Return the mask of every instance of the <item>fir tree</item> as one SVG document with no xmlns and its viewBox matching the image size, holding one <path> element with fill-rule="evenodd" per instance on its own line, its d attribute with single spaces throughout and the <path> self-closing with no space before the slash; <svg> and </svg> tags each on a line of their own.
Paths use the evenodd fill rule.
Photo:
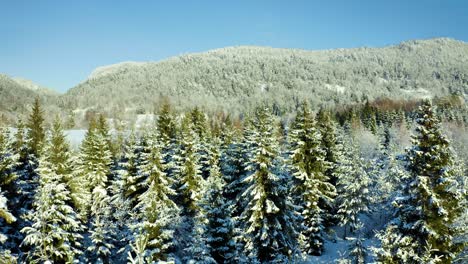
<svg viewBox="0 0 468 264">
<path fill-rule="evenodd" d="M 377 258 L 384 263 L 394 263 L 406 261 L 405 263 L 416 263 L 429 256 L 433 259 L 439 258 L 442 263 L 451 263 L 463 246 L 453 239 L 459 231 L 452 225 L 462 213 L 461 202 L 464 198 L 456 185 L 453 154 L 448 139 L 442 134 L 439 121 L 430 102 L 426 100 L 420 108 L 416 120 L 417 124 L 416 133 L 413 137 L 413 147 L 407 151 L 408 168 L 410 175 L 402 197 L 397 198 L 396 202 L 398 206 L 397 219 L 389 225 L 385 234 L 381 235 L 382 243 L 382 250 Z M 402 252 L 403 245 L 406 251 Z"/>
<path fill-rule="evenodd" d="M 15 183 L 17 176 L 15 173 L 16 164 L 18 159 L 18 155 L 14 154 L 11 140 L 7 129 L 2 129 L 0 132 L 0 258 L 6 263 L 16 263 L 16 258 L 11 253 L 10 249 L 17 246 L 16 242 L 14 238 L 18 236 L 17 231 L 13 225 L 17 222 L 17 218 L 12 213 L 9 209 L 19 205 L 18 201 L 18 191 Z M 8 245 L 5 243 L 8 241 Z"/>
<path fill-rule="evenodd" d="M 163 146 L 164 147 L 168 147 L 171 142 L 175 139 L 176 135 L 176 127 L 173 115 L 172 114 L 170 102 L 166 99 L 167 100 L 164 100 L 160 110 L 157 122 L 159 140 Z"/>
<path fill-rule="evenodd" d="M 29 117 L 27 125 L 28 130 L 29 146 L 29 150 L 35 157 L 39 158 L 43 144 L 45 139 L 45 135 L 44 122 L 43 112 L 41 108 L 40 103 L 38 98 L 36 98 L 33 105 L 32 111 Z"/>
<path fill-rule="evenodd" d="M 108 191 L 109 183 L 108 177 L 111 173 L 112 155 L 109 149 L 109 144 L 106 138 L 95 121 L 91 120 L 89 128 L 80 148 L 80 154 L 78 158 L 75 179 L 72 183 L 76 192 L 74 202 L 83 214 L 87 215 L 88 227 L 87 241 L 88 259 L 98 263 L 105 263 L 110 261 L 110 257 L 111 251 L 114 246 L 112 242 L 114 234 L 114 226 L 111 221 L 111 199 Z"/>
<path fill-rule="evenodd" d="M 4 229 L 6 228 L 3 228 L 4 224 L 2 222 L 2 227 L 0 233 L 0 257 L 3 261 L 4 263 L 9 264 L 17 263 L 17 258 L 11 254 L 10 250 L 5 249 L 3 245 L 8 239 L 8 235 L 4 234 Z M 4 196 L 2 191 L 0 188 L 0 220 L 8 225 L 9 225 L 17 220 L 15 216 L 14 215 L 10 213 L 7 206 L 8 202 L 7 198 Z"/>
<path fill-rule="evenodd" d="M 11 223 L 17 221 L 10 221 L 11 217 L 9 217 L 10 213 L 8 212 L 7 208 L 13 208 L 17 206 L 20 206 L 18 197 L 19 193 L 16 182 L 17 178 L 16 171 L 15 172 L 19 155 L 15 154 L 13 148 L 9 133 L 7 129 L 1 129 L 0 132 L 0 188 L 3 192 L 2 193 L 3 199 L 2 197 L 2 202 L 5 202 L 1 210 L 4 210 L 3 218 L 7 223 Z M 3 230 L 9 233 L 15 230 Z M 3 240 L 2 244 L 6 243 Z"/>
<path fill-rule="evenodd" d="M 176 158 L 177 160 L 177 180 L 180 181 L 178 189 L 181 204 L 185 214 L 193 216 L 197 210 L 199 210 L 198 202 L 201 197 L 201 193 L 204 180 L 201 176 L 199 161 L 199 156 L 197 147 L 198 135 L 194 132 L 190 118 L 185 117 L 183 121 L 179 141 L 180 147 L 179 152 Z"/>
<path fill-rule="evenodd" d="M 39 166 L 37 170 L 40 176 L 40 185 L 34 201 L 34 207 L 31 216 L 32 226 L 23 228 L 22 232 L 26 234 L 23 243 L 32 247 L 28 255 L 28 260 L 32 262 L 54 261 L 55 262 L 70 262 L 75 259 L 75 255 L 82 253 L 79 249 L 81 237 L 79 233 L 81 229 L 81 224 L 74 209 L 69 204 L 71 199 L 69 189 L 66 183 L 66 178 L 70 171 L 66 169 L 68 153 L 68 146 L 64 139 L 63 131 L 59 122 L 60 121 L 56 121 L 51 132 L 50 140 L 46 143 L 44 154 L 39 161 Z"/>
<path fill-rule="evenodd" d="M 242 214 L 245 244 L 244 250 L 250 259 L 262 262 L 284 262 L 293 257 L 297 252 L 297 239 L 298 233 L 296 221 L 298 217 L 295 212 L 295 208 L 288 194 L 287 182 L 289 178 L 278 169 L 278 144 L 274 136 L 273 119 L 266 109 L 259 109 L 255 114 L 252 124 L 253 132 L 248 140 L 250 147 L 250 153 L 247 168 L 250 172 L 244 180 L 248 186 L 242 197 L 248 201 L 248 203 Z"/>
<path fill-rule="evenodd" d="M 122 160 L 119 165 L 122 169 L 120 171 L 120 185 L 119 183 L 120 190 L 123 194 L 123 199 L 128 202 L 130 208 L 134 208 L 138 202 L 138 197 L 146 190 L 144 185 L 145 179 L 144 175 L 140 171 L 141 162 L 143 152 L 145 148 L 145 137 L 139 138 L 134 134 L 132 133 L 128 139 Z"/>
<path fill-rule="evenodd" d="M 345 142 L 343 146 L 343 155 L 338 162 L 337 179 L 338 177 L 337 188 L 338 195 L 336 200 L 338 211 L 337 213 L 340 221 L 340 225 L 345 226 L 344 238 L 348 235 L 347 230 L 349 229 L 350 233 L 354 233 L 360 226 L 359 214 L 368 212 L 370 203 L 371 202 L 369 192 L 370 179 L 367 171 L 366 170 L 367 164 L 361 157 L 353 138 L 350 138 L 349 142 Z"/>
<path fill-rule="evenodd" d="M 208 240 L 206 242 L 209 247 L 209 251 L 212 258 L 218 263 L 235 263 L 234 258 L 236 254 L 236 245 L 233 239 L 234 235 L 234 224 L 231 216 L 233 208 L 231 203 L 223 195 L 223 193 L 226 189 L 226 184 L 220 171 L 219 166 L 219 151 L 215 150 L 213 155 L 213 159 L 210 172 L 204 193 L 204 197 L 201 202 L 201 206 L 203 210 L 206 222 L 204 234 Z"/>
<path fill-rule="evenodd" d="M 152 136 L 148 142 L 149 151 L 142 153 L 142 163 L 140 172 L 146 178 L 145 185 L 147 189 L 139 198 L 139 202 L 137 206 L 139 210 L 139 214 L 138 218 L 140 222 L 136 228 L 139 232 L 136 236 L 136 244 L 141 245 L 138 241 L 145 240 L 144 247 L 140 246 L 141 252 L 148 262 L 161 261 L 166 261 L 173 246 L 173 240 L 174 228 L 177 223 L 180 209 L 171 199 L 177 193 L 170 187 L 173 185 L 171 180 L 164 171 L 164 163 L 161 152 L 161 147 L 156 136 Z"/>
<path fill-rule="evenodd" d="M 325 161 L 325 152 L 321 147 L 321 133 L 316 129 L 316 124 L 308 108 L 307 104 L 304 103 L 294 122 L 290 137 L 291 151 L 292 153 L 290 157 L 292 170 L 296 181 L 295 186 L 295 192 L 298 197 L 298 204 L 302 207 L 301 212 L 303 219 L 304 229 L 302 233 L 304 253 L 315 255 L 321 255 L 323 248 L 323 240 L 322 235 L 323 223 L 323 208 L 319 204 L 327 204 L 330 209 L 336 191 L 333 185 L 329 184 L 325 171 L 328 165 Z"/>
</svg>

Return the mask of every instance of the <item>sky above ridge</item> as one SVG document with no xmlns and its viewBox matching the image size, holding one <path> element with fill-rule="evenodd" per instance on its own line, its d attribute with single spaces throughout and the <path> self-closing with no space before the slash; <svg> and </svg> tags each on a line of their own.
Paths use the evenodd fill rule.
<svg viewBox="0 0 468 264">
<path fill-rule="evenodd" d="M 373 0 L 343 1 L 259 1 L 174 1 L 89 1 L 49 1 L 0 0 L 0 73 L 29 79 L 41 85 L 63 92 L 85 79 L 96 67 L 126 61 L 154 61 L 186 53 L 204 51 L 228 46 L 251 45 L 314 50 L 319 49 L 348 48 L 364 46 L 377 47 L 395 44 L 406 40 L 445 37 L 468 41 L 468 0 L 405 0 L 379 1 Z"/>
</svg>

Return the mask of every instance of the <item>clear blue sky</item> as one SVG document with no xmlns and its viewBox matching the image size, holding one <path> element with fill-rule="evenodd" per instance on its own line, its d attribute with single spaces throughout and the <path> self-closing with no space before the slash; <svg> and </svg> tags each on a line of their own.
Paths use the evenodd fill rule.
<svg viewBox="0 0 468 264">
<path fill-rule="evenodd" d="M 85 79 L 95 67 L 125 61 L 154 61 L 181 54 L 237 45 L 257 45 L 277 47 L 312 49 L 323 49 L 365 46 L 383 46 L 411 39 L 421 39 L 437 37 L 449 37 L 468 42 L 468 0 L 417 0 L 303 1 L 233 1 L 118 1 L 82 0 L 70 1 L 0 0 L 0 72 L 13 76 L 20 76 L 56 90 L 65 91 Z"/>
</svg>

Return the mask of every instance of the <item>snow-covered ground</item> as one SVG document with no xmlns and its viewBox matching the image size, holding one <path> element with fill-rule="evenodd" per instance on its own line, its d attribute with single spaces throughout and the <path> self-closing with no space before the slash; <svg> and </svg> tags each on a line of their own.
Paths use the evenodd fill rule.
<svg viewBox="0 0 468 264">
<path fill-rule="evenodd" d="M 344 259 L 348 255 L 350 244 L 353 242 L 350 240 L 346 240 L 339 238 L 335 241 L 325 240 L 325 250 L 321 256 L 310 256 L 305 263 L 316 264 L 332 264 L 330 263 L 336 264 L 339 259 L 343 257 Z M 366 259 L 366 263 L 370 263 L 373 261 L 372 256 L 370 249 L 371 247 L 376 245 L 376 239 L 366 239 L 364 243 L 366 247 L 368 255 Z"/>
</svg>

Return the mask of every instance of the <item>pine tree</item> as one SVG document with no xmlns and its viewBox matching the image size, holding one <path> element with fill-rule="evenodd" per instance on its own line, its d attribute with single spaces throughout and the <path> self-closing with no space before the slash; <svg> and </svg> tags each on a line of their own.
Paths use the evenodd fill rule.
<svg viewBox="0 0 468 264">
<path fill-rule="evenodd" d="M 303 218 L 304 230 L 302 231 L 303 249 L 305 253 L 315 255 L 321 255 L 323 248 L 323 240 L 322 236 L 323 224 L 322 225 L 324 209 L 320 204 L 328 204 L 327 208 L 330 208 L 336 193 L 334 186 L 329 183 L 325 172 L 328 165 L 325 160 L 325 152 L 321 147 L 321 133 L 317 130 L 315 121 L 306 103 L 304 103 L 293 124 L 290 138 L 290 142 L 292 150 L 290 156 L 292 171 L 296 181 L 295 186 L 295 191 L 298 200 L 298 204 L 302 207 L 301 214 Z"/>
<path fill-rule="evenodd" d="M 267 109 L 259 109 L 255 114 L 252 124 L 253 131 L 248 141 L 250 145 L 250 152 L 247 169 L 251 172 L 244 180 L 248 186 L 242 197 L 248 201 L 248 203 L 242 214 L 245 244 L 244 251 L 252 260 L 257 260 L 261 262 L 284 262 L 293 257 L 297 252 L 297 239 L 298 233 L 296 221 L 298 217 L 295 212 L 295 208 L 289 196 L 287 187 L 288 177 L 279 170 L 278 144 L 274 135 L 273 120 Z"/>
<path fill-rule="evenodd" d="M 43 144 L 45 139 L 45 135 L 44 122 L 43 112 L 41 108 L 40 103 L 37 97 L 34 102 L 31 114 L 30 114 L 27 126 L 28 130 L 29 145 L 29 149 L 35 157 L 39 158 Z"/>
<path fill-rule="evenodd" d="M 10 250 L 4 248 L 3 245 L 8 239 L 8 235 L 4 234 L 4 229 L 6 228 L 3 228 L 4 224 L 2 222 L 2 227 L 0 233 L 0 257 L 3 261 L 4 263 L 8 264 L 12 264 L 17 262 L 17 258 L 11 254 Z M 2 190 L 0 188 L 0 220 L 8 225 L 16 221 L 16 217 L 12 214 L 10 212 L 7 207 L 8 201 L 6 197 L 3 194 Z"/>
<path fill-rule="evenodd" d="M 185 260 L 186 258 L 186 263 L 193 264 L 215 264 L 217 263 L 210 253 L 210 248 L 208 244 L 208 239 L 205 234 L 206 230 L 206 222 L 202 214 L 199 213 L 195 218 L 194 222 L 194 226 L 192 232 L 192 239 L 193 243 L 185 249 L 186 255 Z"/>
<path fill-rule="evenodd" d="M 1 129 L 0 132 L 0 188 L 3 192 L 1 194 L 5 196 L 1 199 L 6 203 L 1 207 L 5 213 L 0 215 L 4 215 L 3 219 L 8 223 L 11 223 L 17 221 L 10 221 L 11 218 L 7 208 L 13 208 L 19 205 L 19 201 L 18 197 L 19 193 L 16 184 L 17 176 L 15 171 L 19 155 L 15 154 L 13 148 L 12 143 L 10 139 L 10 135 L 7 129 Z M 15 230 L 3 230 L 9 233 Z M 3 240 L 2 244 L 6 242 Z"/>
<path fill-rule="evenodd" d="M 161 152 L 164 164 L 164 172 L 170 177 L 175 178 L 176 162 L 175 155 L 178 148 L 176 145 L 177 132 L 177 128 L 171 108 L 170 102 L 166 99 L 164 100 L 160 110 L 157 122 L 158 142 L 160 142 L 161 148 Z"/>
<path fill-rule="evenodd" d="M 232 204 L 227 200 L 223 194 L 226 189 L 226 184 L 220 171 L 219 165 L 219 152 L 216 148 L 214 151 L 210 173 L 204 193 L 204 197 L 201 202 L 201 206 L 204 213 L 203 217 L 206 218 L 205 230 L 204 233 L 211 257 L 218 263 L 235 263 L 234 258 L 236 254 L 236 245 L 233 238 L 234 236 L 234 224 L 231 216 L 233 209 Z"/>
<path fill-rule="evenodd" d="M 17 126 L 17 130 L 14 136 L 14 141 L 11 147 L 17 159 L 14 169 L 16 177 L 8 186 L 6 195 L 11 205 L 10 209 L 17 218 L 17 220 L 11 225 L 12 229 L 9 235 L 8 246 L 15 253 L 19 253 L 23 249 L 17 246 L 24 240 L 24 234 L 20 232 L 24 227 L 32 225 L 27 216 L 29 212 L 33 207 L 34 196 L 37 190 L 39 183 L 39 177 L 36 171 L 37 165 L 37 158 L 30 152 L 29 145 L 28 131 L 22 122 L 18 121 Z"/>
<path fill-rule="evenodd" d="M 180 143 L 179 152 L 176 157 L 177 161 L 177 179 L 179 182 L 178 191 L 180 198 L 180 203 L 185 215 L 193 216 L 197 210 L 199 210 L 198 202 L 201 197 L 201 193 L 204 180 L 201 176 L 198 151 L 197 147 L 198 137 L 194 131 L 190 119 L 185 117 L 183 121 L 179 139 Z"/>
<path fill-rule="evenodd" d="M 338 162 L 337 179 L 338 177 L 337 188 L 338 195 L 336 200 L 338 211 L 337 213 L 340 221 L 340 225 L 345 227 L 344 237 L 348 236 L 347 230 L 349 229 L 350 233 L 354 233 L 360 226 L 359 214 L 368 212 L 370 203 L 371 203 L 369 192 L 370 179 L 367 171 L 366 170 L 367 164 L 361 156 L 354 141 L 351 137 L 343 146 L 343 155 Z"/>
<path fill-rule="evenodd" d="M 133 132 L 128 139 L 122 160 L 119 165 L 122 169 L 120 171 L 119 180 L 121 183 L 119 184 L 120 190 L 123 194 L 123 199 L 128 202 L 130 208 L 134 208 L 138 202 L 138 197 L 146 190 L 144 185 L 145 179 L 144 175 L 140 171 L 141 161 L 143 153 L 145 150 L 145 144 L 146 139 L 144 137 L 138 138 Z"/>
<path fill-rule="evenodd" d="M 161 147 L 156 136 L 152 135 L 148 143 L 149 151 L 142 153 L 142 164 L 140 173 L 146 177 L 145 185 L 147 189 L 139 198 L 139 202 L 137 206 L 139 212 L 138 219 L 141 221 L 137 225 L 138 234 L 135 235 L 136 239 L 136 245 L 142 239 L 146 241 L 144 247 L 140 246 L 142 254 L 148 262 L 161 261 L 166 261 L 173 246 L 174 227 L 178 223 L 180 210 L 176 204 L 172 201 L 171 197 L 175 196 L 176 192 L 171 188 L 172 184 L 172 180 L 168 177 L 164 171 L 164 163 L 161 152 Z"/>
<path fill-rule="evenodd" d="M 9 133 L 7 129 L 2 129 L 0 132 L 0 259 L 7 263 L 16 263 L 16 258 L 11 253 L 10 249 L 17 246 L 16 242 L 14 238 L 18 235 L 14 225 L 17 219 L 9 209 L 19 205 L 18 192 L 16 188 L 16 182 L 17 176 L 15 172 L 16 165 L 19 156 L 13 152 L 13 148 Z M 5 244 L 8 240 L 9 244 Z"/>
<path fill-rule="evenodd" d="M 114 225 L 111 221 L 111 199 L 108 191 L 109 183 L 109 176 L 111 172 L 112 159 L 112 155 L 109 149 L 109 143 L 104 134 L 99 128 L 98 124 L 92 119 L 88 130 L 80 148 L 80 154 L 78 158 L 74 181 L 71 183 L 75 191 L 74 202 L 83 214 L 86 215 L 88 232 L 87 237 L 87 259 L 97 263 L 104 263 L 109 261 L 112 248 L 113 248 Z"/>
<path fill-rule="evenodd" d="M 328 165 L 325 171 L 325 174 L 329 180 L 332 185 L 335 186 L 337 180 L 335 176 L 336 164 L 340 155 L 339 151 L 335 125 L 331 118 L 330 113 L 322 109 L 317 115 L 317 126 L 320 132 L 321 136 L 321 147 L 326 152 L 324 160 Z"/>
<path fill-rule="evenodd" d="M 176 135 L 176 127 L 173 115 L 172 114 L 170 102 L 166 99 L 167 100 L 164 100 L 160 110 L 157 122 L 159 140 L 163 146 L 164 147 L 169 146 L 170 143 L 175 139 Z"/>
<path fill-rule="evenodd" d="M 45 150 L 39 161 L 39 166 L 37 170 L 40 176 L 40 185 L 34 201 L 34 206 L 31 217 L 33 223 L 31 227 L 26 227 L 22 230 L 26 235 L 23 244 L 33 246 L 28 255 L 28 260 L 34 263 L 38 263 L 46 261 L 63 262 L 70 262 L 75 259 L 75 255 L 82 253 L 79 249 L 80 241 L 82 237 L 79 233 L 81 229 L 81 224 L 74 209 L 69 205 L 71 199 L 69 189 L 66 182 L 67 174 L 71 173 L 67 167 L 68 147 L 59 121 L 57 119 L 54 123 L 50 138 L 45 147 Z"/>
<path fill-rule="evenodd" d="M 453 239 L 459 231 L 453 225 L 462 212 L 461 202 L 464 198 L 458 187 L 455 179 L 454 160 L 449 140 L 441 133 L 440 122 L 437 118 L 430 102 L 426 101 L 418 110 L 416 134 L 413 138 L 413 147 L 407 151 L 408 168 L 410 175 L 402 197 L 396 199 L 396 204 L 398 205 L 397 218 L 389 225 L 385 234 L 381 235 L 382 243 L 382 250 L 377 258 L 384 263 L 394 263 L 404 261 L 411 263 L 415 263 L 428 256 L 432 259 L 440 258 L 440 263 L 451 263 L 463 246 Z M 406 250 L 402 253 L 400 248 L 404 246 Z M 410 261 L 404 258 L 410 254 Z M 394 254 L 396 249 L 398 254 Z"/>
</svg>

